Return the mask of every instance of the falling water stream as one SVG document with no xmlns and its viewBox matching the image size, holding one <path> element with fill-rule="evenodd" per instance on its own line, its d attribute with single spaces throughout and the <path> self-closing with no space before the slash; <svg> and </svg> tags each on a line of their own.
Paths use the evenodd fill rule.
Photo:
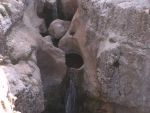
<svg viewBox="0 0 150 113">
<path fill-rule="evenodd" d="M 69 86 L 67 90 L 66 101 L 65 109 L 65 113 L 75 113 L 76 99 L 76 91 L 75 82 L 75 78 L 76 74 L 75 69 L 71 69 L 70 67 L 68 74 L 69 74 Z"/>
<path fill-rule="evenodd" d="M 56 3 L 55 2 L 52 8 L 52 12 L 53 10 L 52 15 L 53 19 L 59 18 L 58 17 L 58 13 L 57 4 L 57 0 Z"/>
<path fill-rule="evenodd" d="M 69 54 L 66 54 L 66 63 L 68 67 L 68 70 L 67 75 L 69 79 L 68 87 L 67 89 L 66 100 L 65 109 L 65 113 L 75 113 L 76 111 L 77 92 L 77 88 L 76 84 L 77 86 L 76 82 L 78 74 L 78 70 L 83 64 L 83 60 L 81 56 L 77 54 L 73 53 Z"/>
</svg>

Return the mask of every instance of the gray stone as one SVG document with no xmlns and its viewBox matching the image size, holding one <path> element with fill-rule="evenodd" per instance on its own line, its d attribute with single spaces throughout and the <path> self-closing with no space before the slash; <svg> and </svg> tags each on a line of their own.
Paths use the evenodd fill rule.
<svg viewBox="0 0 150 113">
<path fill-rule="evenodd" d="M 92 95 L 98 97 L 108 103 L 112 103 L 111 105 L 117 113 L 150 113 L 150 100 L 149 96 L 150 94 L 149 90 L 150 61 L 149 57 L 150 53 L 149 27 L 150 23 L 149 19 L 150 17 L 148 10 L 150 8 L 150 4 L 148 0 L 141 1 L 139 0 L 107 0 L 109 1 L 101 0 L 81 0 L 79 8 L 74 17 L 70 27 L 68 31 L 64 37 L 60 40 L 59 47 L 68 52 L 73 50 L 81 53 L 84 60 L 84 66 L 85 70 L 84 79 L 84 89 L 88 91 Z"/>
<path fill-rule="evenodd" d="M 18 0 L 20 1 L 12 0 L 7 1 L 9 0 L 1 0 L 0 3 L 0 24 L 1 22 L 0 29 L 0 33 L 1 35 L 6 33 L 9 28 L 13 25 L 14 25 L 14 23 L 18 21 L 23 16 L 23 12 L 26 6 L 27 1 L 25 0 Z"/>
<path fill-rule="evenodd" d="M 43 20 L 38 17 L 36 13 L 36 9 L 38 5 L 36 1 L 37 0 L 30 0 L 28 1 L 28 5 L 25 9 L 24 12 L 17 12 L 22 15 L 23 18 L 16 24 L 13 27 L 7 35 L 6 33 L 10 28 L 12 25 L 8 26 L 8 29 L 2 34 L 5 34 L 4 39 L 6 39 L 5 43 L 4 43 L 7 47 L 7 53 L 9 61 L 11 60 L 11 62 L 2 63 L 5 61 L 3 55 L 1 59 L 1 64 L 3 68 L 4 72 L 3 74 L 8 81 L 9 87 L 5 88 L 7 89 L 11 89 L 9 91 L 12 95 L 16 96 L 17 99 L 15 103 L 12 103 L 12 105 L 15 104 L 16 109 L 22 113 L 40 113 L 44 111 L 44 106 L 45 102 L 43 93 L 52 89 L 48 87 L 44 84 L 48 84 L 48 86 L 60 85 L 60 84 L 64 77 L 66 72 L 65 57 L 64 52 L 63 52 L 59 49 L 54 47 L 52 44 L 50 37 L 49 38 L 45 38 L 40 35 L 41 32 L 44 31 L 40 26 L 44 26 Z M 46 62 L 49 66 L 49 74 L 45 76 L 42 72 L 42 70 L 39 65 L 39 63 L 37 59 L 41 53 L 43 53 L 47 54 L 46 59 L 44 59 L 45 57 L 44 58 L 40 60 L 44 63 Z M 9 98 L 7 96 L 6 98 L 6 103 Z M 47 59 L 48 59 L 50 60 L 48 62 Z M 6 20 L 2 20 L 3 22 Z M 47 88 L 45 91 L 45 87 Z M 1 96 L 0 94 L 0 98 L 1 100 Z M 0 102 L 0 106 L 1 108 L 1 104 Z M 11 105 L 7 108 L 11 107 Z M 11 5 L 11 2 L 7 2 L 10 3 Z M 13 113 L 13 110 L 12 112 L 9 113 Z M 10 19 L 12 19 L 11 16 Z M 44 92 L 43 90 L 44 87 Z"/>
<path fill-rule="evenodd" d="M 64 36 L 68 29 L 70 25 L 70 22 L 69 21 L 65 21 L 58 19 L 57 19 L 53 21 L 50 25 L 48 29 L 50 35 L 55 38 L 58 39 L 62 38 Z"/>
</svg>

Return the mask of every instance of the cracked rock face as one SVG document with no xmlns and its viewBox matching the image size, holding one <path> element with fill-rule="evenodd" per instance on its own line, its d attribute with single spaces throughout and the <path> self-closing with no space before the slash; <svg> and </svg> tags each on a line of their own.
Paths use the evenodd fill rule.
<svg viewBox="0 0 150 113">
<path fill-rule="evenodd" d="M 81 0 L 79 8 L 74 17 L 68 32 L 66 34 L 60 41 L 59 46 L 61 48 L 66 52 L 73 51 L 77 52 L 81 54 L 84 60 L 85 70 L 84 78 L 85 84 L 85 88 L 91 95 L 100 96 L 101 99 L 113 106 L 112 108 L 114 109 L 116 113 L 149 113 L 150 109 L 149 97 L 150 93 L 148 89 L 150 88 L 149 82 L 150 78 L 150 57 L 149 59 L 150 51 L 149 26 L 150 22 L 149 20 L 150 16 L 147 9 L 150 7 L 150 4 L 148 0 L 140 1 L 132 0 L 134 1 L 126 0 L 110 0 L 106 1 L 102 0 Z"/>
</svg>

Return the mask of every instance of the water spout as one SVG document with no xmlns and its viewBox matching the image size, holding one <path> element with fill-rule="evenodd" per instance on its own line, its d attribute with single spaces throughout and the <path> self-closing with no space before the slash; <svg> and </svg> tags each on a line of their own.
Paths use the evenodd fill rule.
<svg viewBox="0 0 150 113">
<path fill-rule="evenodd" d="M 52 14 L 53 20 L 57 18 L 58 18 L 58 14 L 57 5 L 57 1 L 56 1 L 53 6 L 52 11 L 53 11 Z"/>
<path fill-rule="evenodd" d="M 76 73 L 75 75 L 75 70 L 71 69 L 70 68 L 68 73 L 70 78 L 69 81 L 69 86 L 67 92 L 66 100 L 65 113 L 75 113 L 76 101 L 76 90 L 75 83 L 75 79 Z"/>
</svg>

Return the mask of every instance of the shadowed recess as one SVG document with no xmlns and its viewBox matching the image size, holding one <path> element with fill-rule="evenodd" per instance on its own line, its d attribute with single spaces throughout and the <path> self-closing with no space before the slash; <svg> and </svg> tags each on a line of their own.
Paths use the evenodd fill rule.
<svg viewBox="0 0 150 113">
<path fill-rule="evenodd" d="M 83 60 L 81 56 L 75 53 L 68 53 L 70 54 L 66 54 L 65 59 L 66 57 L 66 64 L 68 67 L 75 68 L 80 68 L 83 64 Z"/>
</svg>

